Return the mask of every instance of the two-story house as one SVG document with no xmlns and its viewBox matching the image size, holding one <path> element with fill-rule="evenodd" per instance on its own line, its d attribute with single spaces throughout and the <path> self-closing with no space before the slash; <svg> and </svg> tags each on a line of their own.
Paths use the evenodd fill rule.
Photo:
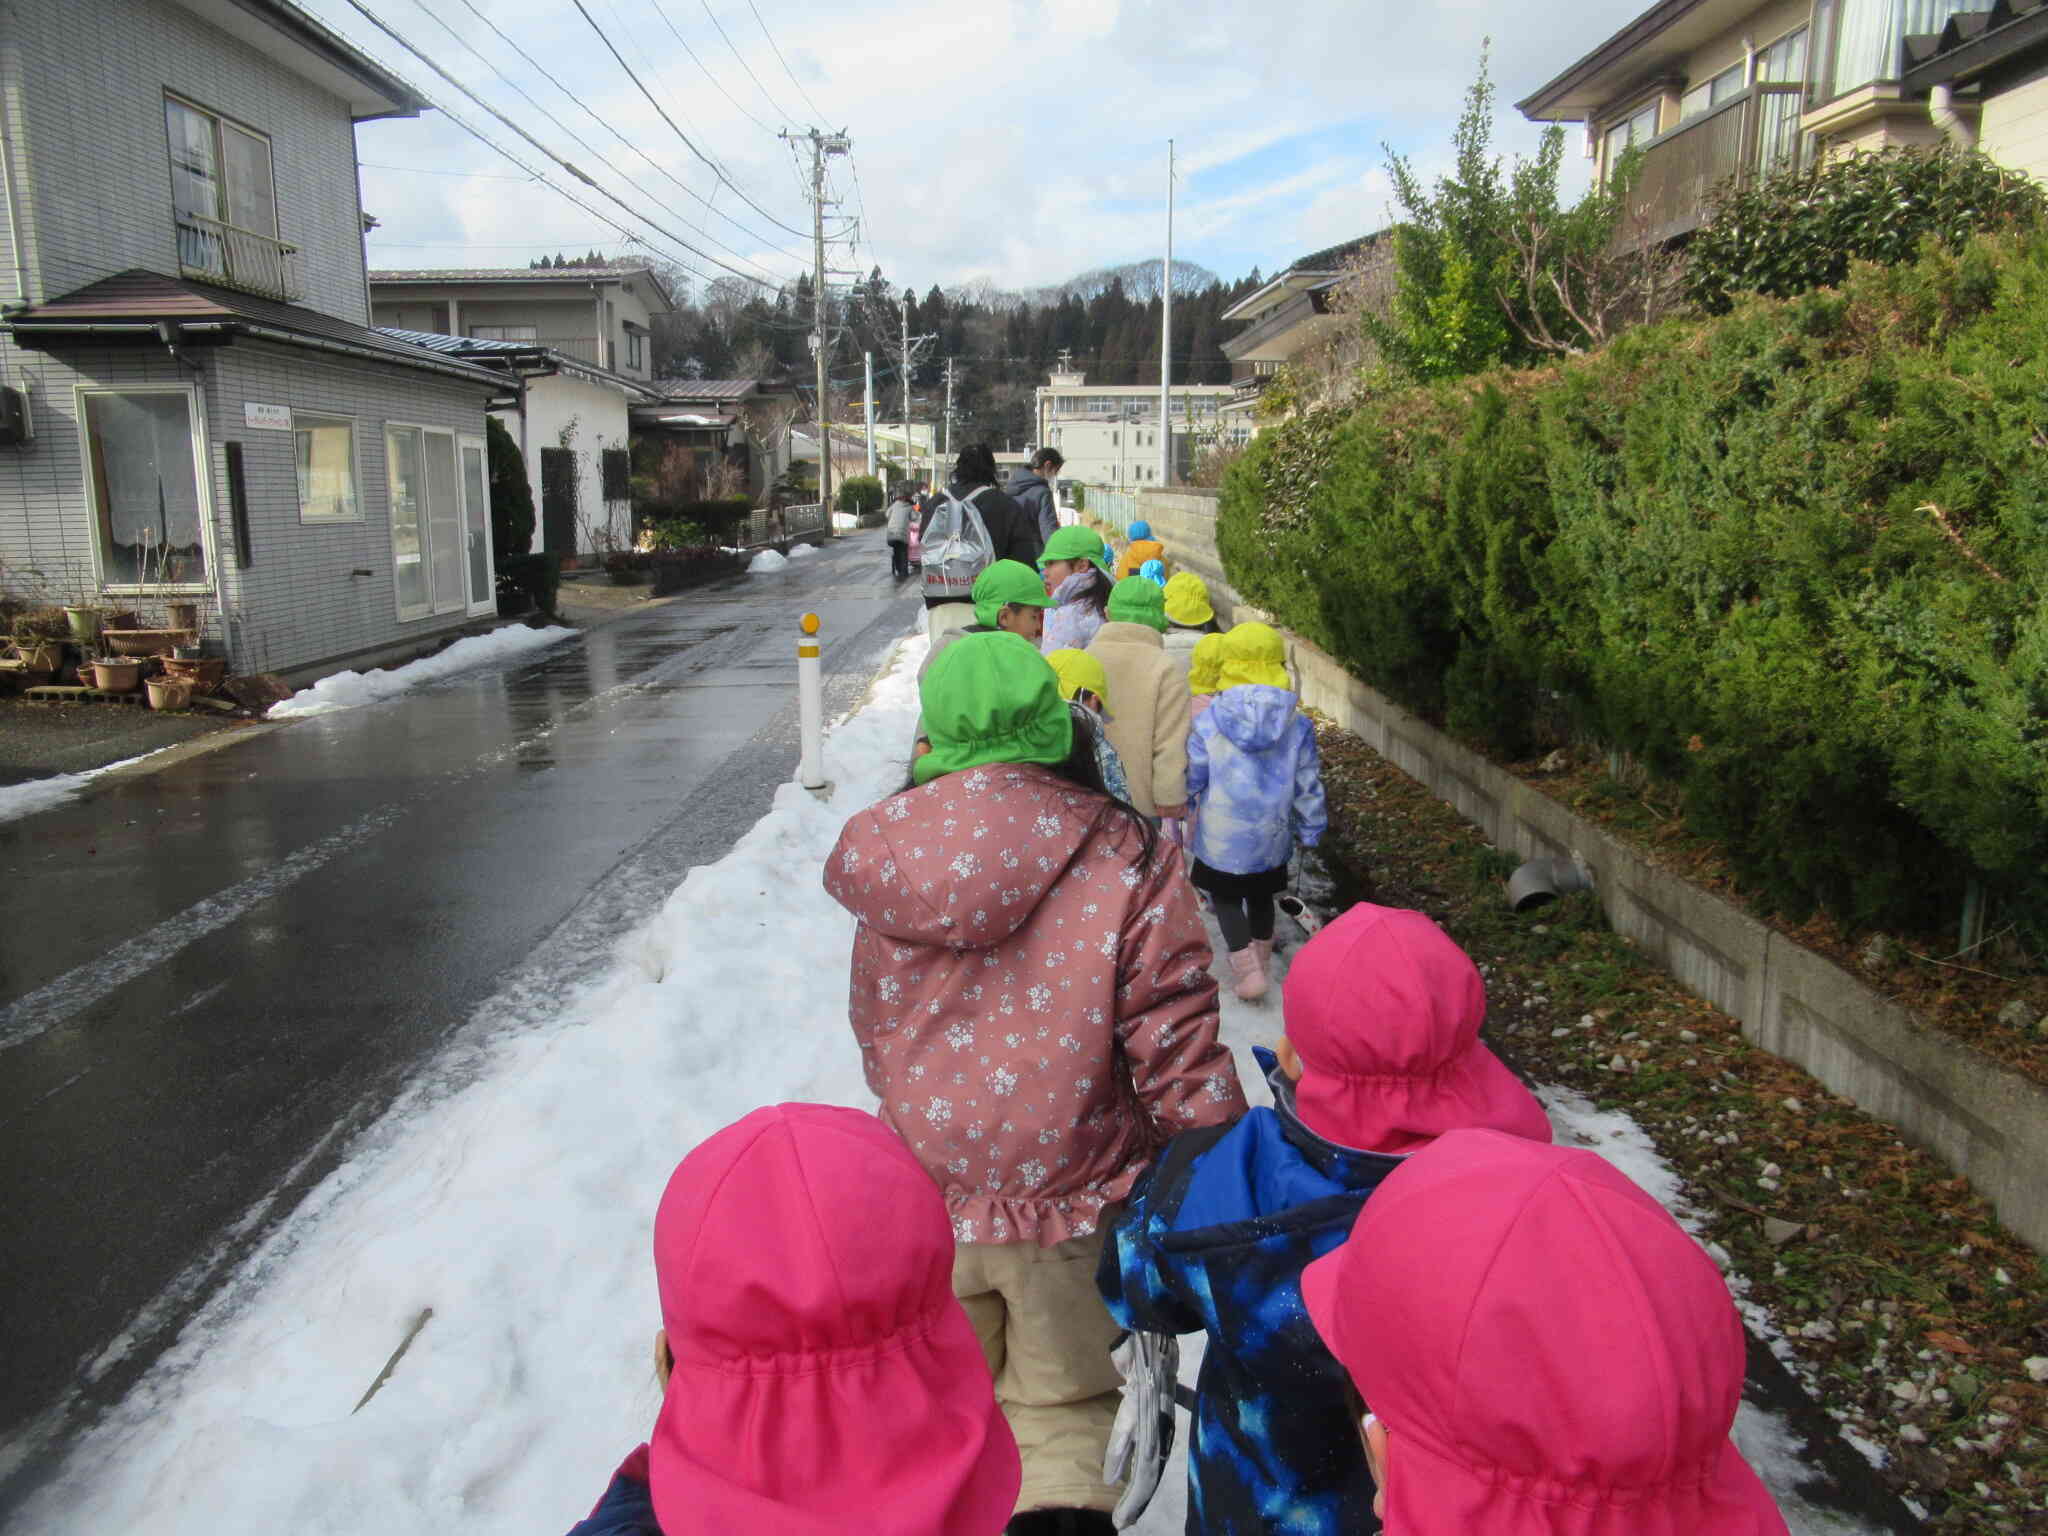
<svg viewBox="0 0 2048 1536">
<path fill-rule="evenodd" d="M 522 400 L 501 418 L 523 449 L 539 515 L 535 548 L 564 554 L 619 545 L 630 539 L 630 508 L 622 492 L 634 407 L 659 404 L 664 398 L 653 382 L 653 322 L 675 308 L 658 274 L 642 264 L 604 267 L 372 271 L 369 276 L 372 322 L 383 329 L 487 342 L 512 342 L 544 350 L 549 365 L 528 374 Z M 480 360 L 489 349 L 455 349 Z"/>
<path fill-rule="evenodd" d="M 507 392 L 502 373 L 397 341 L 370 328 L 354 123 L 422 111 L 414 91 L 286 0 L 9 0 L 0 30 L 0 152 L 10 263 L 0 276 L 0 579 L 15 596 L 151 610 L 172 598 L 200 603 L 208 639 L 238 671 L 306 669 L 390 654 L 495 609 L 484 429 L 486 406 Z"/>
<path fill-rule="evenodd" d="M 1380 232 L 1306 255 L 1223 312 L 1219 319 L 1240 324 L 1245 328 L 1222 342 L 1222 350 L 1231 363 L 1232 394 L 1221 410 L 1224 440 L 1240 445 L 1255 434 L 1259 398 L 1281 368 L 1329 343 L 1345 323 L 1331 306 L 1336 289 L 1372 266 L 1390 266 L 1394 243 Z"/>
<path fill-rule="evenodd" d="M 1170 446 L 1175 480 L 1189 472 L 1199 448 L 1214 441 L 1221 429 L 1219 412 L 1233 392 L 1229 385 L 1178 384 L 1170 386 L 1171 420 L 1162 424 L 1159 385 L 1088 385 L 1083 371 L 1057 370 L 1049 374 L 1049 383 L 1036 389 L 1037 446 L 1057 448 L 1065 460 L 1060 478 L 1116 487 L 1135 487 L 1160 484 L 1162 446 Z M 1171 433 L 1171 445 L 1162 445 L 1162 432 Z"/>
<path fill-rule="evenodd" d="M 1634 200 L 1650 240 L 1679 239 L 1701 226 L 1714 188 L 1730 178 L 1750 179 L 1828 155 L 1893 146 L 1927 146 L 1947 141 L 2000 156 L 2005 145 L 1998 126 L 2010 121 L 2013 135 L 2025 137 L 2024 121 L 2044 104 L 2037 90 L 2000 109 L 1999 96 L 2029 89 L 2028 71 L 1986 70 L 1916 66 L 1946 50 L 1953 64 L 1963 44 L 2012 19 L 2040 27 L 2041 0 L 1662 0 L 1517 106 L 1531 120 L 1585 124 L 1585 148 L 1603 182 L 1632 146 L 1645 152 Z"/>
</svg>

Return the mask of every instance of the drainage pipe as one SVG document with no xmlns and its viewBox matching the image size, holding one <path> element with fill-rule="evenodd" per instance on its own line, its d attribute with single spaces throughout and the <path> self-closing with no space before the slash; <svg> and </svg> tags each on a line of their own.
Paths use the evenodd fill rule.
<svg viewBox="0 0 2048 1536">
<path fill-rule="evenodd" d="M 1953 100 L 1953 86 L 1947 82 L 1931 87 L 1928 106 L 1930 120 L 1954 146 L 1966 152 L 1974 150 L 1977 144 L 1977 131 L 1955 108 Z"/>
</svg>

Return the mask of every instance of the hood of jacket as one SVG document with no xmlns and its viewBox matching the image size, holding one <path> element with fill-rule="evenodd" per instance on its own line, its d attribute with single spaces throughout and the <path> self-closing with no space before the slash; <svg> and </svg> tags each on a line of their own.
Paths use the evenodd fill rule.
<svg viewBox="0 0 2048 1536">
<path fill-rule="evenodd" d="M 1234 745 L 1247 753 L 1269 750 L 1286 739 L 1298 714 L 1298 696 L 1287 690 L 1265 685 L 1240 685 L 1225 690 L 1216 696 L 1210 712 L 1218 730 Z"/>
<path fill-rule="evenodd" d="M 986 948 L 1008 940 L 1027 922 L 1047 890 L 1083 849 L 1104 817 L 1117 814 L 1106 799 L 1075 786 L 1048 768 L 1019 764 L 997 764 L 950 773 L 854 815 L 847 823 L 827 864 L 824 883 L 835 899 L 874 930 L 901 940 L 956 949 Z M 959 795 L 999 793 L 1029 784 L 1053 786 L 1060 809 L 1013 828 L 998 846 L 962 845 Z"/>
<path fill-rule="evenodd" d="M 1006 492 L 1014 497 L 1021 492 L 1036 489 L 1051 491 L 1048 483 L 1042 476 L 1030 470 L 1020 468 L 1012 473 L 1005 486 Z"/>
</svg>

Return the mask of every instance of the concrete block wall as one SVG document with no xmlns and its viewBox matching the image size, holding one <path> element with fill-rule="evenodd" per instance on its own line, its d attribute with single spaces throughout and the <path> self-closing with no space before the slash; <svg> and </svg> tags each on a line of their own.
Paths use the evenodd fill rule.
<svg viewBox="0 0 2048 1536">
<path fill-rule="evenodd" d="M 2041 1253 L 2048 1246 L 2048 1089 L 1930 1027 L 1844 969 L 1778 933 L 1729 903 L 1652 864 L 1634 849 L 1383 697 L 1311 643 L 1289 636 L 1291 658 L 1304 702 L 1353 732 L 1476 824 L 1494 844 L 1527 857 L 1577 855 L 1589 868 L 1612 926 L 1690 991 L 1737 1020 L 1749 1041 L 1809 1072 L 1832 1091 L 1879 1118 L 1965 1176 L 2014 1233 Z M 1178 568 L 1221 573 L 1215 552 L 1213 496 L 1204 522 L 1201 492 L 1146 493 L 1141 507 Z M 1265 617 L 1227 595 L 1237 618 Z M 1221 613 L 1228 588 L 1210 580 Z"/>
</svg>

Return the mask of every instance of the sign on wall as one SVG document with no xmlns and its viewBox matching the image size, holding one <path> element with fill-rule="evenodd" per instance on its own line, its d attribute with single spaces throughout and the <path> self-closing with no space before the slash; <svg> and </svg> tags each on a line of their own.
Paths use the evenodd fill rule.
<svg viewBox="0 0 2048 1536">
<path fill-rule="evenodd" d="M 292 429 L 291 411 L 288 406 L 248 402 L 244 402 L 245 424 L 250 429 L 288 431 Z"/>
</svg>

